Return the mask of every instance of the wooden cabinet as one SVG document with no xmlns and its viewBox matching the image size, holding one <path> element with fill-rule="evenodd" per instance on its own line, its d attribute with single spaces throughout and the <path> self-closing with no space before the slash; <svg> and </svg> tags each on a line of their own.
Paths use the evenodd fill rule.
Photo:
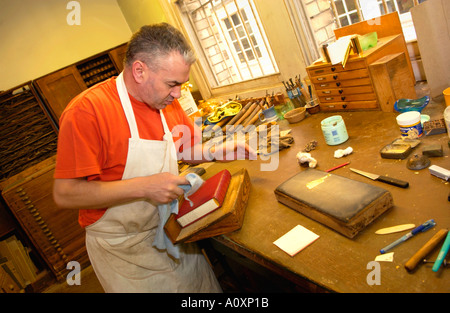
<svg viewBox="0 0 450 313">
<path fill-rule="evenodd" d="M 7 179 L 36 164 L 56 154 L 57 138 L 56 127 L 53 122 L 32 86 L 30 82 L 4 92 L 0 93 L 0 183 Z"/>
<path fill-rule="evenodd" d="M 4 182 L 2 195 L 8 206 L 39 253 L 58 280 L 64 280 L 69 272 L 66 268 L 68 261 L 78 261 L 83 269 L 89 262 L 85 246 L 85 231 L 78 223 L 78 210 L 62 210 L 57 208 L 53 201 L 52 192 L 55 158 L 52 157 L 13 177 Z"/>
<path fill-rule="evenodd" d="M 360 55 L 351 55 L 344 69 L 341 63 L 334 65 L 328 62 L 319 61 L 312 65 L 307 67 L 308 76 L 312 83 L 320 103 L 321 110 L 325 111 L 370 109 L 374 110 L 381 109 L 384 111 L 392 111 L 395 100 L 390 99 L 387 103 L 386 96 L 382 96 L 381 92 L 380 83 L 385 84 L 395 83 L 388 70 L 384 72 L 380 71 L 376 74 L 371 68 L 372 64 L 378 63 L 382 60 L 389 56 L 393 55 L 397 56 L 402 54 L 402 39 L 399 34 L 383 38 L 380 38 L 376 47 L 369 49 Z M 397 81 L 401 80 L 404 86 L 403 91 L 397 92 L 397 96 L 402 97 L 414 98 L 415 94 L 413 81 L 406 60 L 402 64 L 403 68 L 400 75 L 397 75 Z"/>
<path fill-rule="evenodd" d="M 110 50 L 103 52 L 62 69 L 44 76 L 33 81 L 33 83 L 39 91 L 54 119 L 56 124 L 59 124 L 59 119 L 63 111 L 69 102 L 76 96 L 84 90 L 98 83 L 111 77 L 116 76 L 123 70 L 123 66 L 122 61 L 126 51 L 126 45 L 124 44 Z"/>
<path fill-rule="evenodd" d="M 395 101 L 401 98 L 415 99 L 416 95 L 414 87 L 415 80 L 399 17 L 397 11 L 379 17 L 374 20 L 364 21 L 343 27 L 334 30 L 336 38 L 356 34 L 362 35 L 373 32 L 377 32 L 378 42 L 376 46 L 365 51 L 358 55 L 350 55 L 344 69 L 341 64 L 334 65 L 330 63 L 319 61 L 306 68 L 320 103 L 321 111 L 361 110 L 375 110 L 380 109 L 387 112 L 392 112 Z"/>
<path fill-rule="evenodd" d="M 45 76 L 39 79 L 35 83 L 41 94 L 46 98 L 44 98 L 56 122 L 59 121 L 59 118 L 70 100 L 87 88 L 80 74 L 75 66 L 71 66 L 66 68 Z"/>
<path fill-rule="evenodd" d="M 119 74 L 123 69 L 123 59 L 126 52 L 126 45 L 124 44 L 98 54 L 35 80 L 0 93 L 0 166 L 0 187 L 5 205 L 0 201 L 0 236 L 5 236 L 20 229 L 39 256 L 59 281 L 65 279 L 68 272 L 66 268 L 68 261 L 78 261 L 83 269 L 89 262 L 85 246 L 85 230 L 78 225 L 78 210 L 59 210 L 53 202 L 52 190 L 57 144 L 58 119 L 71 99 L 94 84 Z M 0 275 L 0 289 L 8 292 L 16 290 L 10 281 Z M 7 206 L 10 212 L 4 212 Z"/>
<path fill-rule="evenodd" d="M 335 65 L 327 63 L 311 66 L 307 68 L 308 74 L 320 103 L 321 110 L 325 111 L 329 110 L 356 109 L 378 109 L 375 92 L 373 88 L 368 68 L 364 59 L 350 60 L 346 65 L 344 70 L 341 64 Z"/>
</svg>

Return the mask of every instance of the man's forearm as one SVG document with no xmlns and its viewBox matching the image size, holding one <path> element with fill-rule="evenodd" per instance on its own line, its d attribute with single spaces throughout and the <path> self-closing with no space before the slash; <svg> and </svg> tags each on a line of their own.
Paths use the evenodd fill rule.
<svg viewBox="0 0 450 313">
<path fill-rule="evenodd" d="M 53 194 L 54 200 L 58 207 L 69 209 L 92 209 L 107 208 L 112 206 L 142 199 L 158 204 L 171 202 L 183 194 L 183 189 L 179 185 L 188 183 L 185 177 L 175 175 L 165 172 L 143 177 L 138 177 L 130 179 L 104 182 L 105 181 L 88 181 L 84 178 L 70 179 L 55 179 L 54 183 Z"/>
</svg>

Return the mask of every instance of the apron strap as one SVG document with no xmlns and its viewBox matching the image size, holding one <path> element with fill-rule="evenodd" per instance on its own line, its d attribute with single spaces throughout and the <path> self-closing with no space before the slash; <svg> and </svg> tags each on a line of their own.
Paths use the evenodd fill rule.
<svg viewBox="0 0 450 313">
<path fill-rule="evenodd" d="M 130 100 L 128 94 L 125 83 L 124 82 L 123 73 L 122 71 L 116 79 L 116 85 L 121 103 L 128 122 L 129 127 L 130 129 L 131 137 L 136 139 L 140 138 L 135 117 Z"/>
</svg>

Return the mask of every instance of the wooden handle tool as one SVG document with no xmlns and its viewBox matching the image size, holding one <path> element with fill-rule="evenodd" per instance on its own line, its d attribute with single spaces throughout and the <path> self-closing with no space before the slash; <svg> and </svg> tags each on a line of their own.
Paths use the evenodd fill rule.
<svg viewBox="0 0 450 313">
<path fill-rule="evenodd" d="M 445 229 L 441 229 L 421 248 L 405 263 L 405 268 L 409 271 L 413 271 L 418 264 L 422 261 L 424 257 L 434 249 L 439 243 L 441 241 L 445 238 L 449 230 Z"/>
</svg>

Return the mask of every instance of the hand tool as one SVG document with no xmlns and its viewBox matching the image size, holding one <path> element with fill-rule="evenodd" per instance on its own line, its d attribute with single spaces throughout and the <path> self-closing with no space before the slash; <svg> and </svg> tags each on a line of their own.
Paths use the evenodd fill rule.
<svg viewBox="0 0 450 313">
<path fill-rule="evenodd" d="M 448 230 L 446 229 L 442 229 L 434 235 L 430 240 L 411 257 L 405 264 L 405 268 L 409 271 L 413 271 L 417 265 L 421 262 L 424 257 L 428 254 L 444 239 L 448 232 Z"/>
<path fill-rule="evenodd" d="M 389 234 L 397 232 L 399 232 L 411 229 L 415 227 L 415 224 L 401 224 L 403 225 L 399 225 L 385 228 L 380 229 L 375 232 L 377 234 Z"/>
<path fill-rule="evenodd" d="M 450 233 L 447 233 L 446 239 L 445 240 L 440 251 L 436 260 L 433 266 L 432 271 L 437 272 L 439 268 L 443 262 L 450 248 Z"/>
<path fill-rule="evenodd" d="M 414 229 L 410 232 L 400 238 L 387 246 L 379 251 L 382 255 L 399 244 L 409 239 L 419 233 L 424 232 L 435 226 L 436 224 L 433 219 L 431 219 Z"/>
<path fill-rule="evenodd" d="M 401 180 L 386 176 L 379 175 L 366 172 L 352 168 L 349 169 L 352 170 L 352 171 L 369 178 L 373 180 L 376 180 L 399 187 L 403 188 L 407 188 L 409 185 L 409 183 Z"/>
</svg>

